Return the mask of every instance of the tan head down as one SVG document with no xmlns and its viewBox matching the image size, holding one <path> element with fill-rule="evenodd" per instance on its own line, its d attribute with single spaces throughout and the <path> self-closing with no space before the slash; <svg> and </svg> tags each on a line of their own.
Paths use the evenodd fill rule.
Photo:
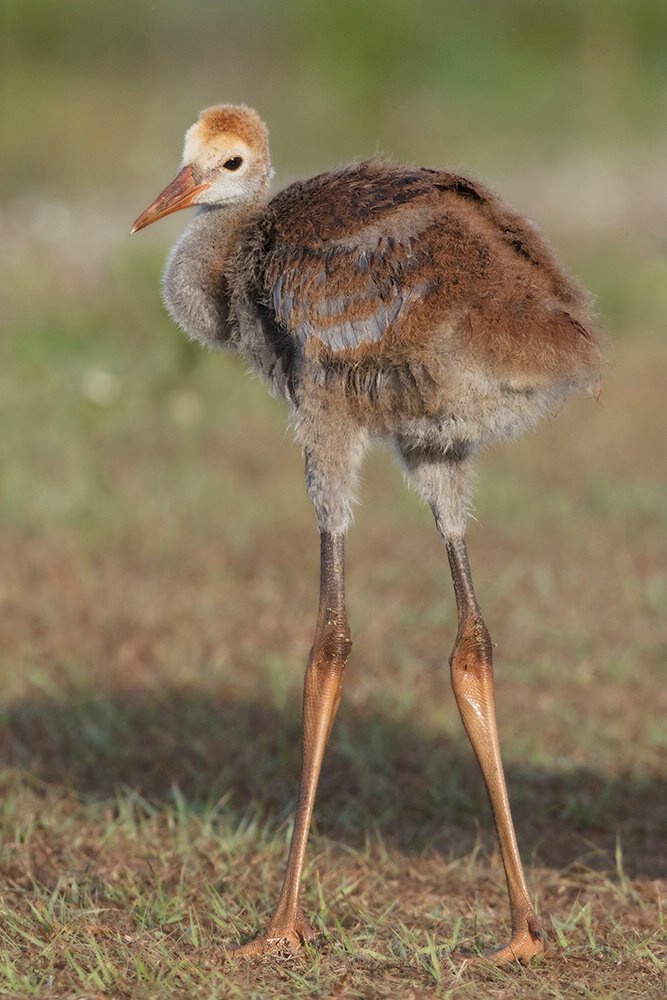
<svg viewBox="0 0 667 1000">
<path fill-rule="evenodd" d="M 263 121 L 253 109 L 245 106 L 221 105 L 202 110 L 195 124 L 186 131 L 183 153 L 183 166 L 191 166 L 196 179 L 207 185 L 207 190 L 197 198 L 197 202 L 211 204 L 250 200 L 266 194 L 272 174 L 270 160 L 268 131 Z"/>
</svg>

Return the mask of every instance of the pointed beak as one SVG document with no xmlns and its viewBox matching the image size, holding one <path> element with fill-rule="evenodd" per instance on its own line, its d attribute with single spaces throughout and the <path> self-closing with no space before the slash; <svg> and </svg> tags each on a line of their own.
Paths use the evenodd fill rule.
<svg viewBox="0 0 667 1000">
<path fill-rule="evenodd" d="M 197 195 L 209 187 L 209 183 L 196 184 L 194 179 L 192 165 L 186 165 L 178 174 L 174 180 L 165 188 L 145 211 L 141 213 L 134 223 L 130 232 L 131 235 L 163 217 L 176 211 L 192 206 Z"/>
</svg>

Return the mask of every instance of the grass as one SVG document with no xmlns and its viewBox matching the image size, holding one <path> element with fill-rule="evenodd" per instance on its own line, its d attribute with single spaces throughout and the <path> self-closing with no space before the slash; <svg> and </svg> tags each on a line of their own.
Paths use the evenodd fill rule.
<svg viewBox="0 0 667 1000">
<path fill-rule="evenodd" d="M 344 700 L 323 775 L 305 881 L 304 905 L 323 935 L 306 955 L 284 963 L 229 966 L 223 945 L 247 938 L 265 923 L 279 889 L 296 792 L 301 671 L 309 645 L 316 603 L 317 539 L 301 483 L 300 457 L 284 433 L 282 408 L 230 358 L 203 355 L 183 343 L 156 306 L 158 257 L 135 248 L 91 264 L 92 276 L 54 311 L 44 299 L 27 303 L 2 349 L 10 420 L 2 445 L 2 607 L 3 754 L 1 987 L 7 995 L 74 996 L 432 996 L 659 997 L 664 990 L 664 704 L 659 684 L 665 649 L 666 549 L 659 463 L 665 347 L 649 330 L 621 336 L 601 402 L 580 401 L 536 434 L 484 457 L 470 539 L 473 567 L 497 649 L 498 709 L 510 788 L 530 882 L 550 932 L 555 955 L 529 969 L 458 971 L 449 957 L 454 947 L 492 948 L 508 934 L 504 882 L 483 788 L 450 696 L 446 665 L 455 619 L 444 560 L 427 517 L 385 454 L 372 456 L 349 552 L 349 604 L 355 643 Z"/>
<path fill-rule="evenodd" d="M 196 17 L 174 2 L 88 3 L 74 24 L 56 4 L 9 1 L 3 47 L 9 114 L 3 117 L 3 173 L 0 370 L 0 685 L 0 995 L 15 997 L 356 997 L 659 998 L 666 994 L 664 896 L 667 881 L 664 664 L 667 651 L 667 509 L 664 496 L 665 283 L 662 111 L 665 15 L 658 3 L 546 4 L 459 4 L 336 4 L 322 16 L 300 0 L 225 5 L 199 3 Z M 540 431 L 483 457 L 469 544 L 477 587 L 496 647 L 497 706 L 511 799 L 529 880 L 554 950 L 529 968 L 460 970 L 450 958 L 456 948 L 489 949 L 508 940 L 504 878 L 482 782 L 453 703 L 446 666 L 456 621 L 447 568 L 433 525 L 386 453 L 371 455 L 348 555 L 348 599 L 354 644 L 343 702 L 326 759 L 304 881 L 304 907 L 321 936 L 303 955 L 281 963 L 229 964 L 224 945 L 248 939 L 266 923 L 279 890 L 292 823 L 299 759 L 301 681 L 317 609 L 318 545 L 298 454 L 284 428 L 284 411 L 234 358 L 201 353 L 172 328 L 158 303 L 160 260 L 183 220 L 168 220 L 128 245 L 126 227 L 174 171 L 179 132 L 197 108 L 220 98 L 256 103 L 270 119 L 279 181 L 380 147 L 402 158 L 462 165 L 489 177 L 540 221 L 598 297 L 610 334 L 608 372 L 600 401 L 578 401 Z"/>
</svg>

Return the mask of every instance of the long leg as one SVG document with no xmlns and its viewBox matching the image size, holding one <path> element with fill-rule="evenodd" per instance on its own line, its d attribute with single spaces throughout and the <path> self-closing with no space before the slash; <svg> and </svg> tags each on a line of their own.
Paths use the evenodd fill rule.
<svg viewBox="0 0 667 1000">
<path fill-rule="evenodd" d="M 283 885 L 276 910 L 264 935 L 231 952 L 235 955 L 253 956 L 264 953 L 296 950 L 315 933 L 306 920 L 299 902 L 300 886 L 319 777 L 325 750 L 342 694 L 344 667 L 352 647 L 344 597 L 344 534 L 349 518 L 349 506 L 356 470 L 362 451 L 360 446 L 347 467 L 347 477 L 339 477 L 334 486 L 325 464 L 312 452 L 307 455 L 307 479 L 310 494 L 316 508 L 320 530 L 320 550 L 321 562 L 319 607 L 314 640 L 305 673 L 303 703 L 303 738 L 301 780 L 294 828 Z M 332 451 L 334 459 L 340 462 L 340 452 Z M 327 530 L 330 524 L 336 531 Z"/>
<path fill-rule="evenodd" d="M 474 592 L 465 543 L 462 537 L 445 539 L 455 591 L 458 615 L 457 637 L 450 660 L 452 686 L 463 723 L 482 771 L 491 805 L 507 882 L 513 937 L 508 945 L 489 956 L 496 963 L 529 958 L 546 950 L 544 935 L 531 903 L 523 871 L 509 803 L 501 755 L 495 711 L 491 640 Z"/>
<path fill-rule="evenodd" d="M 321 573 L 320 600 L 315 636 L 305 675 L 303 705 L 303 743 L 301 781 L 295 823 L 283 885 L 276 910 L 265 935 L 236 950 L 236 954 L 256 955 L 269 950 L 297 950 L 305 940 L 314 936 L 314 932 L 305 919 L 299 901 L 300 885 L 319 776 L 326 746 L 342 694 L 344 666 L 351 648 L 351 643 L 344 602 L 344 537 L 323 532 L 321 536 Z"/>
<path fill-rule="evenodd" d="M 487 957 L 499 964 L 518 959 L 526 959 L 545 951 L 545 938 L 531 903 L 524 875 L 511 814 L 501 756 L 495 712 L 491 639 L 474 592 L 464 536 L 470 467 L 465 449 L 453 450 L 448 457 L 435 460 L 433 455 L 419 448 L 411 449 L 403 444 L 401 448 L 408 472 L 425 499 L 430 503 L 447 551 L 454 587 L 458 616 L 457 636 L 450 659 L 451 681 L 460 715 L 483 774 L 492 809 L 508 887 L 512 930 L 511 943 Z"/>
</svg>

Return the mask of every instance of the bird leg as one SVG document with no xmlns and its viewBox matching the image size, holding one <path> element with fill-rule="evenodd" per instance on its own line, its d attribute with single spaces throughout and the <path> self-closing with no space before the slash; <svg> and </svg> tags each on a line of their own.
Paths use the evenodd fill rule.
<svg viewBox="0 0 667 1000">
<path fill-rule="evenodd" d="M 300 885 L 319 776 L 326 746 L 342 694 L 344 667 L 351 648 L 350 634 L 344 603 L 344 535 L 321 531 L 321 560 L 320 601 L 314 642 L 310 654 L 305 675 L 303 703 L 303 742 L 301 780 L 294 828 L 283 885 L 276 910 L 265 933 L 251 942 L 233 950 L 234 955 L 253 956 L 268 953 L 288 953 L 298 950 L 304 942 L 316 935 L 305 918 L 299 900 Z"/>
<path fill-rule="evenodd" d="M 546 950 L 545 937 L 530 900 L 524 876 L 511 814 L 501 757 L 495 713 L 491 640 L 474 592 L 464 537 L 444 537 L 453 580 L 458 614 L 458 631 L 450 661 L 452 685 L 463 724 L 481 768 L 491 805 L 508 887 L 512 930 L 510 943 L 486 957 L 495 964 L 504 964 L 516 960 L 526 960 Z"/>
</svg>

